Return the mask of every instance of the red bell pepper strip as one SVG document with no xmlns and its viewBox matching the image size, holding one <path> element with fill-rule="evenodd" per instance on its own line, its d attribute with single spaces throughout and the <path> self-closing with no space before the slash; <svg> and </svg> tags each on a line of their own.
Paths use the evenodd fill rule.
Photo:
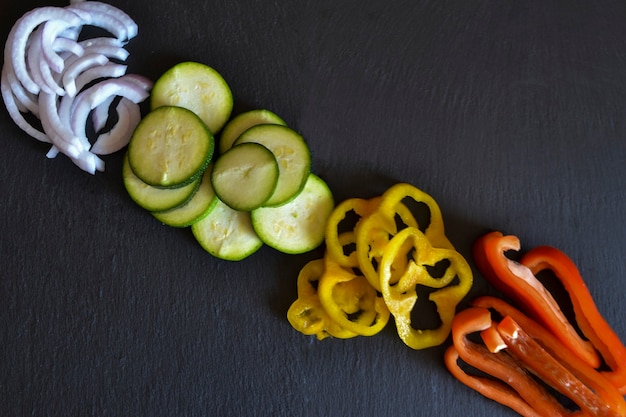
<svg viewBox="0 0 626 417">
<path fill-rule="evenodd" d="M 460 312 L 456 315 L 452 323 L 452 331 L 453 345 L 446 350 L 444 357 L 444 362 L 451 373 L 463 383 L 487 397 L 514 410 L 525 417 L 549 417 L 570 416 L 569 411 L 564 407 L 536 380 L 532 377 L 520 363 L 505 352 L 492 353 L 484 346 L 472 341 L 468 337 L 471 333 L 483 331 L 493 325 L 490 311 L 484 308 L 471 307 Z M 492 377 L 487 377 L 467 374 L 458 364 L 459 357 L 467 364 Z"/>
<path fill-rule="evenodd" d="M 498 290 L 518 305 L 523 305 L 526 313 L 554 333 L 563 344 L 578 355 L 594 368 L 598 368 L 601 363 L 600 357 L 591 342 L 582 338 L 564 315 L 555 299 L 528 267 L 507 257 L 504 253 L 511 250 L 520 251 L 520 240 L 515 236 L 504 236 L 501 232 L 495 231 L 484 235 L 477 240 L 473 247 L 473 256 L 477 266 L 484 277 Z"/>
<path fill-rule="evenodd" d="M 457 314 L 453 322 L 452 332 L 453 344 L 445 353 L 445 364 L 457 379 L 484 395 L 513 409 L 525 416 L 590 416 L 621 417 L 626 416 L 626 401 L 607 379 L 567 349 L 546 329 L 504 301 L 493 297 L 484 296 L 475 300 L 472 307 Z M 581 408 L 576 412 L 567 410 L 532 377 L 531 373 L 569 398 Z M 494 377 L 490 378 L 468 375 L 458 364 L 459 357 L 469 365 Z M 498 348 L 491 351 L 482 345 L 469 340 L 467 336 L 474 332 L 479 332 L 488 346 L 493 341 Z M 491 310 L 504 318 L 498 323 L 493 320 Z M 499 341 L 505 343 L 502 350 Z"/>
<path fill-rule="evenodd" d="M 483 296 L 471 301 L 472 306 L 492 310 L 502 317 L 508 317 L 517 323 L 536 341 L 551 355 L 555 358 L 570 372 L 576 375 L 581 382 L 592 389 L 595 394 L 608 409 L 620 416 L 626 415 L 626 402 L 621 394 L 603 374 L 590 367 L 586 362 L 569 350 L 564 348 L 561 342 L 548 330 L 514 307 L 499 298 L 488 296 Z"/>
<path fill-rule="evenodd" d="M 626 348 L 620 339 L 600 313 L 576 265 L 568 256 L 558 249 L 546 246 L 541 246 L 533 249 L 523 256 L 520 262 L 531 270 L 535 275 L 544 270 L 550 270 L 562 284 L 570 296 L 577 324 L 583 333 L 600 353 L 610 370 L 601 372 L 619 390 L 622 395 L 626 395 Z"/>
<path fill-rule="evenodd" d="M 531 372 L 539 377 L 547 384 L 577 404 L 582 411 L 581 415 L 586 415 L 609 417 L 618 417 L 624 415 L 613 408 L 611 404 L 607 403 L 580 379 L 586 377 L 582 370 L 570 369 L 548 352 L 532 337 L 519 326 L 510 316 L 505 316 L 497 326 L 497 330 L 507 345 L 507 352 L 522 362 Z"/>
</svg>

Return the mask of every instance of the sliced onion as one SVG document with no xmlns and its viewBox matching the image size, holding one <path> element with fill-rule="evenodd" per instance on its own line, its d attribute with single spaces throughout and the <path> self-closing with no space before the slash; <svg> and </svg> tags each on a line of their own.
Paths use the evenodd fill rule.
<svg viewBox="0 0 626 417">
<path fill-rule="evenodd" d="M 53 158 L 62 153 L 69 157 L 78 167 L 92 174 L 104 170 L 104 162 L 94 152 L 104 155 L 115 152 L 125 146 L 141 117 L 139 103 L 148 97 L 153 82 L 144 77 L 126 74 L 127 67 L 119 63 L 125 61 L 129 54 L 123 45 L 137 34 L 137 25 L 127 14 L 113 6 L 95 1 L 70 0 L 69 7 L 41 7 L 26 13 L 13 26 L 6 41 L 0 86 L 2 97 L 10 116 L 19 127 L 35 139 L 53 144 L 45 156 Z M 78 41 L 81 30 L 84 25 L 92 25 L 108 31 L 113 37 L 99 37 Z M 102 132 L 107 123 L 112 104 L 120 97 L 116 107 L 117 121 L 107 132 Z M 92 147 L 86 134 L 88 121 L 93 124 L 97 137 Z M 26 119 L 27 112 L 40 119 L 41 130 Z M 88 117 L 93 109 L 92 120 Z"/>
<path fill-rule="evenodd" d="M 77 96 L 75 105 L 71 119 L 71 125 L 73 132 L 77 135 L 83 137 L 87 135 L 85 129 L 90 111 L 112 96 L 119 96 L 124 97 L 135 103 L 141 102 L 147 98 L 149 94 L 149 90 L 139 83 L 139 77 L 132 77 L 126 75 L 119 78 L 105 80 L 92 87 L 87 88 Z"/>
<path fill-rule="evenodd" d="M 128 35 L 126 27 L 123 23 L 112 14 L 99 10 L 90 10 L 90 8 L 80 7 L 76 7 L 79 5 L 71 5 L 66 8 L 76 14 L 75 15 L 80 16 L 80 18 L 84 24 L 98 27 L 107 31 L 120 40 L 124 40 L 128 39 Z M 86 5 L 91 2 L 84 2 L 80 5 Z"/>
<path fill-rule="evenodd" d="M 46 6 L 34 9 L 24 15 L 15 23 L 10 32 L 7 39 L 4 54 L 4 59 L 5 65 L 10 63 L 10 71 L 14 72 L 16 77 L 30 93 L 37 94 L 41 88 L 31 79 L 28 71 L 26 61 L 26 51 L 28 39 L 33 31 L 41 24 L 53 19 L 73 21 L 76 19 L 76 14 L 71 11 L 64 8 L 50 6 Z"/>
<path fill-rule="evenodd" d="M 46 61 L 50 67 L 54 72 L 61 73 L 64 68 L 64 60 L 59 55 L 53 46 L 55 41 L 63 31 L 81 25 L 82 21 L 76 14 L 72 20 L 49 20 L 43 25 L 43 29 L 40 33 L 42 51 Z"/>
<path fill-rule="evenodd" d="M 99 54 L 86 54 L 77 59 L 64 71 L 62 76 L 63 86 L 67 94 L 71 96 L 75 96 L 77 92 L 75 81 L 79 74 L 88 69 L 91 68 L 104 65 L 110 61 L 105 55 Z"/>
<path fill-rule="evenodd" d="M 17 126 L 30 136 L 42 142 L 50 143 L 50 139 L 45 133 L 32 126 L 23 116 L 20 110 L 8 80 L 6 68 L 6 64 L 3 67 L 0 85 L 0 89 L 5 105 L 10 116 Z"/>
<path fill-rule="evenodd" d="M 60 53 L 64 52 L 68 52 L 76 56 L 82 56 L 84 53 L 84 49 L 76 40 L 64 37 L 58 37 L 53 41 L 52 47 L 56 52 Z"/>
<path fill-rule="evenodd" d="M 88 150 L 91 146 L 86 138 L 79 137 L 63 123 L 59 115 L 58 96 L 42 92 L 39 96 L 40 110 L 42 124 L 44 128 L 45 133 L 51 137 L 52 143 L 62 150 L 70 146 L 80 152 L 84 150 Z M 73 152 L 72 155 L 65 154 L 71 157 L 75 157 L 79 154 Z"/>
<path fill-rule="evenodd" d="M 101 131 L 106 125 L 108 121 L 111 106 L 114 101 L 116 97 L 111 95 L 109 98 L 105 100 L 94 108 L 91 115 L 91 118 L 94 130 L 97 133 Z"/>
<path fill-rule="evenodd" d="M 116 108 L 118 116 L 118 121 L 111 130 L 98 136 L 91 149 L 92 152 L 98 155 L 107 155 L 118 151 L 128 144 L 131 136 L 141 119 L 141 112 L 138 104 L 134 103 L 126 98 L 122 98 Z"/>
<path fill-rule="evenodd" d="M 87 85 L 99 79 L 110 78 L 117 78 L 126 74 L 127 66 L 125 65 L 110 62 L 102 66 L 90 68 L 86 70 L 77 77 L 75 81 L 76 87 L 78 91 L 82 90 Z"/>
<path fill-rule="evenodd" d="M 73 3 L 68 7 L 73 10 L 83 10 L 91 12 L 99 12 L 113 17 L 124 25 L 126 33 L 126 40 L 129 40 L 138 35 L 138 27 L 135 21 L 126 13 L 122 10 L 111 5 L 110 4 L 96 1 L 85 1 L 83 2 Z"/>
<path fill-rule="evenodd" d="M 3 67 L 3 78 L 5 78 L 5 82 L 8 86 L 13 94 L 17 107 L 24 113 L 29 111 L 37 117 L 39 113 L 39 110 L 37 96 L 25 90 L 19 80 L 15 77 L 15 73 L 9 70 L 9 66 L 5 64 Z"/>
</svg>

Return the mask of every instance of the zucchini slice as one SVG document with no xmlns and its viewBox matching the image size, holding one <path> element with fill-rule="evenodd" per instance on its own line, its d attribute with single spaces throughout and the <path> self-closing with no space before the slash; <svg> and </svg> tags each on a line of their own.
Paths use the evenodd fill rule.
<svg viewBox="0 0 626 417">
<path fill-rule="evenodd" d="M 279 172 L 278 163 L 272 152 L 262 145 L 255 143 L 245 143 L 233 147 L 216 159 L 211 176 L 212 185 L 219 199 L 233 209 L 243 211 L 250 211 L 263 205 L 274 192 L 278 180 Z"/>
<path fill-rule="evenodd" d="M 214 134 L 220 131 L 230 117 L 233 107 L 233 97 L 230 87 L 218 71 L 202 63 L 188 61 L 177 64 L 161 75 L 154 85 L 151 94 L 151 110 L 165 105 L 185 107 L 197 114 Z"/>
<path fill-rule="evenodd" d="M 302 136 L 287 126 L 266 124 L 254 126 L 248 129 L 239 136 L 234 145 L 253 142 L 258 143 L 266 147 L 274 154 L 279 166 L 279 176 L 275 191 L 269 200 L 265 202 L 263 206 L 279 206 L 294 198 L 303 188 L 311 169 L 311 156 L 309 147 Z"/>
<path fill-rule="evenodd" d="M 191 226 L 192 233 L 203 249 L 212 255 L 223 260 L 238 261 L 250 256 L 264 245 L 253 229 L 249 212 L 233 210 L 217 198 L 217 202 L 210 214 Z"/>
<path fill-rule="evenodd" d="M 128 155 L 126 154 L 123 161 L 122 174 L 125 187 L 132 200 L 141 207 L 149 211 L 156 212 L 168 210 L 186 203 L 194 194 L 200 185 L 200 178 L 192 182 L 185 186 L 176 188 L 158 188 L 147 184 L 137 177 L 132 170 L 128 161 Z"/>
<path fill-rule="evenodd" d="M 324 242 L 326 224 L 331 213 L 334 208 L 334 198 L 328 186 L 320 177 L 310 173 L 302 191 L 293 199 L 284 205 L 276 207 L 262 207 L 251 212 L 251 217 L 254 230 L 262 241 L 269 246 L 287 254 L 298 254 L 308 252 L 320 246 Z"/>
<path fill-rule="evenodd" d="M 182 228 L 190 226 L 202 219 L 213 210 L 217 202 L 217 198 L 211 185 L 210 178 L 210 166 L 205 172 L 201 179 L 201 183 L 197 191 L 187 203 L 167 211 L 153 212 L 152 215 L 161 222 L 169 226 Z"/>
<path fill-rule="evenodd" d="M 246 130 L 251 127 L 262 124 L 273 124 L 287 126 L 284 120 L 274 113 L 265 109 L 255 109 L 240 114 L 232 118 L 223 128 L 219 140 L 219 152 L 222 153 L 226 152 L 240 135 Z"/>
<path fill-rule="evenodd" d="M 213 154 L 214 146 L 213 136 L 204 123 L 191 111 L 181 107 L 169 106 L 162 106 L 148 113 L 137 126 L 128 145 L 128 158 L 131 169 L 140 180 L 149 185 L 163 188 L 184 186 L 196 180 L 205 170 Z"/>
</svg>

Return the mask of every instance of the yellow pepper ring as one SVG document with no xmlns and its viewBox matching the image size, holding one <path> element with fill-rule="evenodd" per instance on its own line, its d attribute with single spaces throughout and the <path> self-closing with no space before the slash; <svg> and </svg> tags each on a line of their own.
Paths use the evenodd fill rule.
<svg viewBox="0 0 626 417">
<path fill-rule="evenodd" d="M 393 209 L 383 210 L 381 206 L 368 217 L 361 220 L 355 229 L 356 237 L 356 255 L 359 269 L 375 289 L 380 291 L 380 280 L 377 266 L 382 257 L 390 238 L 398 232 L 395 219 L 397 214 L 404 224 L 410 227 L 417 227 L 417 223 L 410 211 L 405 205 L 400 202 L 391 208 Z"/>
<path fill-rule="evenodd" d="M 368 216 L 374 211 L 380 200 L 380 196 L 369 200 L 357 198 L 353 198 L 345 200 L 335 207 L 327 221 L 325 233 L 325 240 L 328 256 L 330 256 L 339 264 L 346 267 L 356 267 L 356 255 L 352 253 L 346 255 L 344 249 L 347 244 L 342 244 L 339 240 L 340 233 L 339 228 L 340 223 L 344 220 L 349 212 L 353 211 L 359 218 L 359 220 Z"/>
<path fill-rule="evenodd" d="M 395 320 L 398 334 L 405 344 L 414 349 L 421 349 L 439 345 L 444 342 L 450 333 L 452 320 L 459 302 L 469 291 L 473 282 L 472 271 L 463 256 L 451 249 L 433 247 L 426 236 L 418 228 L 410 227 L 397 233 L 388 244 L 380 264 L 381 291 L 385 302 Z M 411 314 L 418 297 L 416 290 L 416 285 L 423 285 L 437 290 L 430 293 L 429 298 L 436 306 L 442 324 L 437 329 L 415 329 L 411 323 Z M 441 278 L 432 277 L 426 268 L 444 260 L 449 260 L 449 265 Z M 393 271 L 397 257 L 406 258 L 412 257 L 395 285 L 390 281 L 397 276 Z M 454 281 L 458 277 L 458 284 Z"/>
<path fill-rule="evenodd" d="M 324 332 L 325 324 L 325 313 L 321 304 L 313 299 L 297 298 L 292 304 L 288 310 L 287 315 L 287 319 L 293 328 L 306 335 L 316 335 L 320 341 L 329 335 Z"/>
<path fill-rule="evenodd" d="M 302 268 L 298 276 L 297 284 L 298 298 L 292 304 L 288 310 L 287 314 L 287 318 L 292 327 L 301 333 L 307 335 L 316 335 L 318 340 L 322 340 L 329 336 L 345 339 L 357 336 L 357 334 L 344 329 L 332 320 L 321 304 L 318 293 L 314 285 L 324 273 L 324 259 L 318 259 L 309 262 Z"/>
<path fill-rule="evenodd" d="M 396 206 L 402 203 L 403 199 L 410 198 L 419 203 L 424 203 L 428 208 L 430 212 L 430 220 L 428 225 L 419 225 L 420 230 L 424 230 L 426 236 L 434 247 L 455 249 L 446 236 L 442 214 L 437 202 L 427 193 L 410 184 L 404 183 L 397 183 L 383 193 L 379 210 L 386 212 L 394 211 Z"/>
<path fill-rule="evenodd" d="M 347 270 L 331 260 L 327 260 L 325 274 L 320 278 L 318 290 L 320 301 L 325 310 L 333 320 L 343 328 L 363 336 L 371 336 L 381 331 L 388 322 L 390 314 L 384 301 L 364 277 Z"/>
</svg>

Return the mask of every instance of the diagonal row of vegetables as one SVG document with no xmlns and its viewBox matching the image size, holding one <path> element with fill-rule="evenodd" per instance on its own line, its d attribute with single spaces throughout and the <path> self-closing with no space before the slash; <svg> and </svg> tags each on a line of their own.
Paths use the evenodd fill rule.
<svg viewBox="0 0 626 417">
<path fill-rule="evenodd" d="M 216 70 L 199 62 L 181 62 L 164 73 L 155 83 L 141 76 L 126 73 L 127 42 L 138 34 L 137 25 L 124 11 L 98 1 L 76 1 L 65 7 L 42 7 L 26 13 L 13 27 L 5 45 L 1 89 L 7 111 L 16 124 L 35 139 L 51 144 L 48 158 L 63 152 L 80 168 L 92 174 L 105 169 L 101 156 L 125 149 L 122 178 L 130 197 L 162 223 L 178 228 L 189 227 L 204 250 L 221 259 L 235 261 L 249 257 L 265 244 L 285 253 L 298 254 L 323 246 L 324 255 L 303 265 L 297 279 L 297 297 L 286 314 L 293 329 L 321 340 L 377 335 L 393 319 L 399 338 L 410 348 L 419 350 L 450 343 L 444 354 L 445 367 L 462 383 L 525 416 L 626 416 L 626 347 L 599 312 L 574 262 L 558 249 L 543 246 L 533 249 L 516 261 L 508 255 L 520 249 L 519 238 L 494 231 L 481 236 L 474 245 L 473 259 L 479 271 L 503 296 L 479 296 L 465 309 L 458 307 L 473 285 L 472 267 L 447 238 L 440 208 L 430 195 L 408 183 L 396 183 L 379 196 L 368 199 L 353 197 L 336 204 L 329 186 L 311 171 L 311 151 L 305 139 L 276 114 L 261 108 L 233 116 L 233 96 L 228 84 Z M 574 322 L 570 322 L 559 305 L 537 276 L 547 270 L 565 287 L 574 309 Z M 436 312 L 436 326 L 416 323 L 415 310 L 422 297 L 427 297 Z M 84 26 L 96 26 L 110 33 L 111 37 L 80 38 Z M 149 112 L 142 117 L 139 103 L 150 98 Z"/>
</svg>

